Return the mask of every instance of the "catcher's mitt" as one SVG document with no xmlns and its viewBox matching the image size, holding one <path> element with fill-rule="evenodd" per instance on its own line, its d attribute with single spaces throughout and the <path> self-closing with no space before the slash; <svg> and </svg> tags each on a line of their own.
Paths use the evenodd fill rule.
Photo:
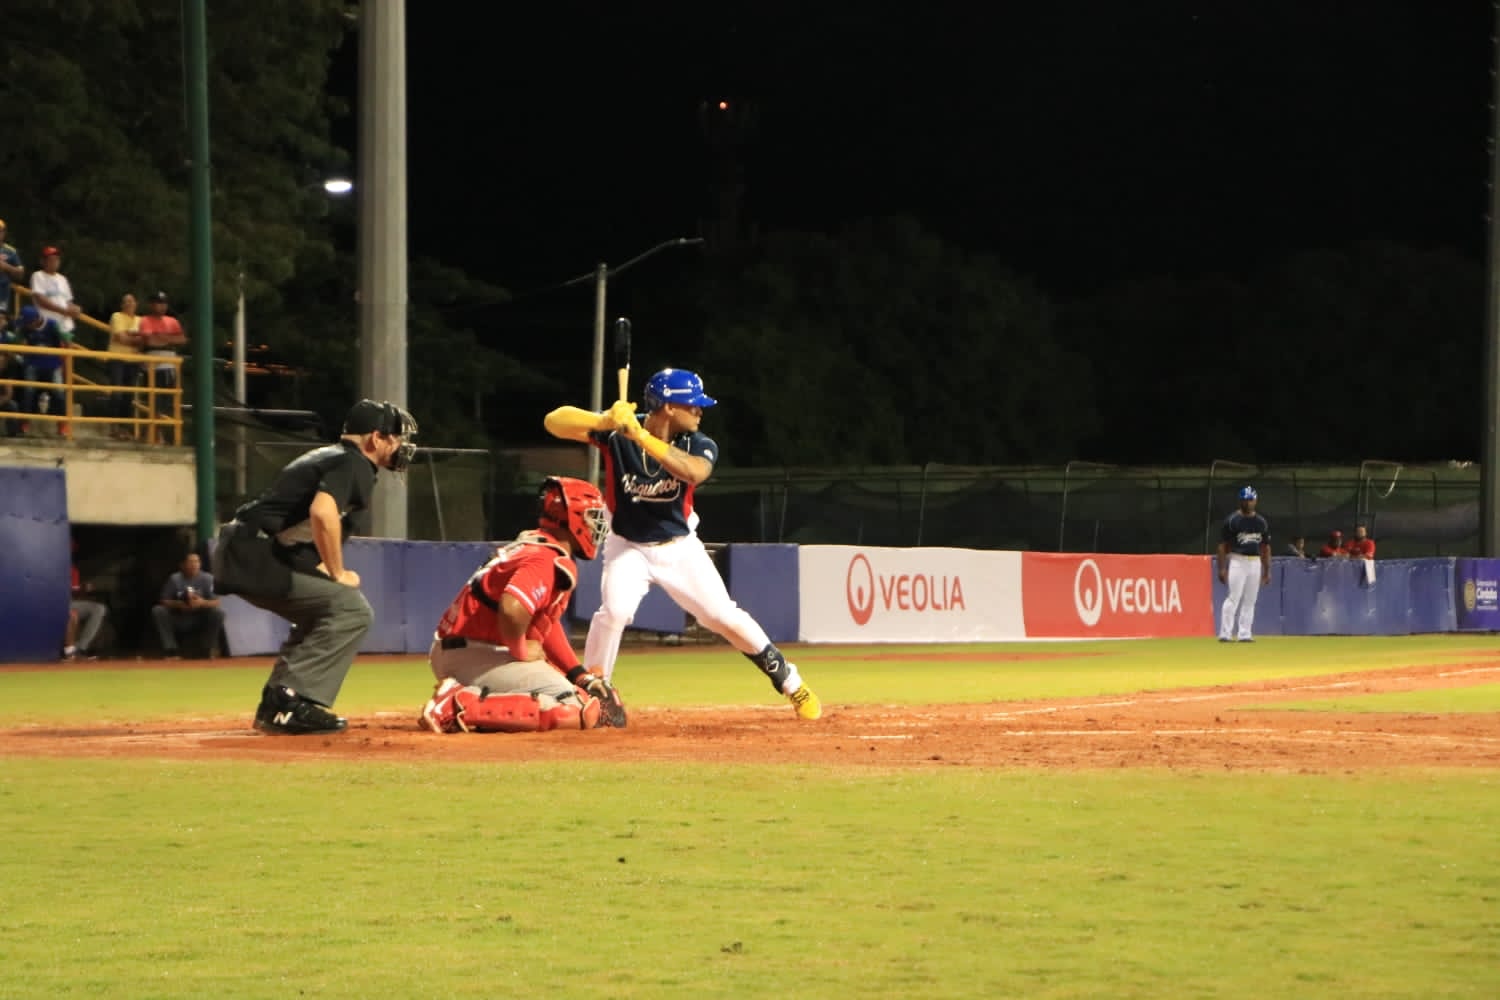
<svg viewBox="0 0 1500 1000">
<path fill-rule="evenodd" d="M 599 725 L 603 727 L 624 728 L 627 724 L 627 716 L 625 708 L 616 689 L 601 676 L 593 675 L 588 680 L 585 690 L 600 702 L 601 708 Z"/>
</svg>

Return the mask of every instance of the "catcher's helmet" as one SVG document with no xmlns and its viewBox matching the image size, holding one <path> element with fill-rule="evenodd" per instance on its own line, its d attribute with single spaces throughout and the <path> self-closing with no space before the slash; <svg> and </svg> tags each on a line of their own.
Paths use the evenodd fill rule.
<svg viewBox="0 0 1500 1000">
<path fill-rule="evenodd" d="M 645 385 L 644 400 L 647 412 L 654 411 L 669 403 L 688 406 L 709 407 L 716 405 L 717 400 L 707 396 L 704 392 L 702 379 L 695 373 L 689 370 L 666 368 L 652 375 Z"/>
<path fill-rule="evenodd" d="M 556 534 L 568 534 L 574 541 L 579 555 L 585 559 L 592 559 L 608 532 L 607 508 L 598 489 L 590 483 L 576 478 L 554 476 L 546 479 L 539 489 L 539 525 Z"/>
<path fill-rule="evenodd" d="M 1257 491 L 1251 486 L 1246 485 L 1239 492 L 1239 498 L 1241 501 L 1254 500 L 1258 499 Z"/>
<path fill-rule="evenodd" d="M 411 440 L 418 432 L 418 425 L 411 413 L 404 408 L 388 401 L 362 399 L 353 406 L 346 416 L 342 430 L 342 434 L 364 434 L 373 432 L 404 439 L 391 458 L 389 468 L 394 472 L 402 472 L 408 467 L 416 449 L 415 443 Z"/>
</svg>

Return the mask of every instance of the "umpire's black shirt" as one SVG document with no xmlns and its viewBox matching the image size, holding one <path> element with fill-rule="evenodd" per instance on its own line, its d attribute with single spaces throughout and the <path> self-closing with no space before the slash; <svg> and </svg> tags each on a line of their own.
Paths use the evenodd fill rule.
<svg viewBox="0 0 1500 1000">
<path fill-rule="evenodd" d="M 344 537 L 367 533 L 369 529 L 369 508 L 378 468 L 360 452 L 357 443 L 342 441 L 304 454 L 288 464 L 266 490 L 236 511 L 235 519 L 275 536 L 285 532 L 295 537 L 281 537 L 284 543 L 311 543 L 310 526 L 304 528 L 307 536 L 296 530 L 308 524 L 311 505 L 317 493 L 326 492 L 335 500 L 340 514 Z"/>
</svg>

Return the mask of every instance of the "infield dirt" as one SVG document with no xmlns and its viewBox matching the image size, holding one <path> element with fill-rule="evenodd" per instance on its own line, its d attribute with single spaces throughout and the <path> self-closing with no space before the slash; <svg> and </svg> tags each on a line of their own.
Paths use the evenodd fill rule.
<svg viewBox="0 0 1500 1000">
<path fill-rule="evenodd" d="M 1292 772 L 1322 772 L 1415 766 L 1500 767 L 1500 714 L 1334 713 L 1262 709 L 1265 704 L 1500 683 L 1500 661 L 1410 667 L 1219 687 L 1153 691 L 1107 697 L 1024 702 L 895 706 L 825 704 L 822 720 L 802 723 L 785 707 L 632 707 L 628 729 L 537 734 L 437 736 L 418 729 L 413 713 L 350 717 L 350 730 L 335 736 L 292 737 L 263 735 L 251 729 L 249 715 L 97 727 L 23 727 L 0 730 L 0 756 L 29 755 L 97 757 L 235 758 L 287 762 L 312 759 L 435 760 L 486 762 L 566 760 L 793 763 L 848 767 L 985 767 L 1087 769 L 1131 767 Z M 184 662 L 184 668 L 211 668 L 236 662 L 220 660 L 213 664 Z M 117 669 L 162 665 L 122 662 Z"/>
</svg>

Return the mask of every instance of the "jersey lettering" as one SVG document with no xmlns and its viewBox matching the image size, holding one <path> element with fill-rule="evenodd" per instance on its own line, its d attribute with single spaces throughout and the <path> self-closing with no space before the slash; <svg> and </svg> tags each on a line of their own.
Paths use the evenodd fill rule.
<svg viewBox="0 0 1500 1000">
<path fill-rule="evenodd" d="M 673 503 L 681 493 L 682 483 L 674 478 L 654 481 L 648 481 L 627 472 L 619 478 L 621 492 L 635 504 L 644 501 Z"/>
</svg>

